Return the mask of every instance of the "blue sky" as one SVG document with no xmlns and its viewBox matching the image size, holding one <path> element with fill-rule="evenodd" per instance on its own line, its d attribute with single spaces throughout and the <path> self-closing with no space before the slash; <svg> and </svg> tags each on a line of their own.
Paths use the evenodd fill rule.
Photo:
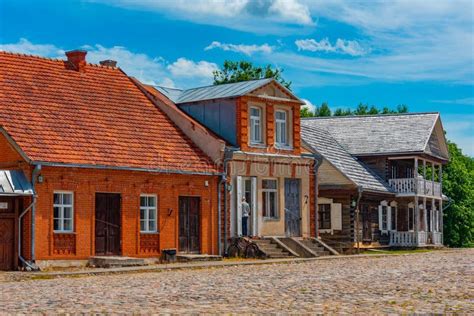
<svg viewBox="0 0 474 316">
<path fill-rule="evenodd" d="M 150 0 L 40 1 L 0 0 L 0 49 L 64 59 L 64 51 L 79 48 L 87 48 L 89 61 L 94 62 L 104 59 L 115 59 L 126 72 L 146 82 L 177 87 L 188 87 L 211 84 L 212 72 L 225 60 L 248 60 L 261 65 L 269 63 L 284 69 L 284 77 L 292 82 L 293 91 L 310 104 L 317 105 L 326 100 L 331 107 L 355 107 L 360 101 L 371 105 L 394 107 L 399 104 L 407 104 L 411 112 L 420 111 L 440 111 L 448 138 L 458 143 L 466 154 L 474 156 L 474 59 L 473 2 L 469 0 L 433 0 L 355 1 L 284 0 L 188 1 L 182 0 L 154 1 Z"/>
</svg>

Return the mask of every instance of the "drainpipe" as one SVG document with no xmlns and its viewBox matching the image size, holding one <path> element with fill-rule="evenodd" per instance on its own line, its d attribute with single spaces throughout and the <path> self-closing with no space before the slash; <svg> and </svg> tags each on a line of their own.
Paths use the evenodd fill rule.
<svg viewBox="0 0 474 316">
<path fill-rule="evenodd" d="M 358 254 L 360 253 L 360 249 L 359 230 L 359 223 L 360 205 L 360 201 L 362 196 L 363 190 L 362 186 L 359 186 L 357 187 L 358 191 L 358 195 L 357 199 L 355 212 L 356 214 L 356 230 L 355 234 L 357 246 L 357 252 Z"/>
<path fill-rule="evenodd" d="M 40 269 L 34 264 L 35 258 L 35 217 L 37 194 L 35 188 L 37 177 L 41 170 L 41 165 L 36 165 L 32 173 L 32 177 L 31 181 L 33 193 L 33 198 L 32 202 L 19 216 L 18 223 L 19 221 L 19 227 L 18 225 L 20 231 L 18 241 L 18 254 L 20 260 L 27 269 L 37 271 Z M 21 248 L 22 242 L 21 237 L 22 223 L 22 219 L 31 209 L 31 262 L 27 262 L 22 255 L 22 246 Z"/>
<path fill-rule="evenodd" d="M 228 169 L 228 164 L 232 159 L 233 153 L 239 149 L 234 148 L 226 147 L 224 153 L 224 158 L 223 165 L 224 171 L 220 183 L 225 185 L 224 186 L 224 241 L 224 256 L 227 256 L 227 222 L 228 212 L 227 199 L 228 185 L 227 181 Z M 221 225 L 219 225 L 219 240 L 220 244 L 219 248 L 221 248 L 220 229 Z M 219 215 L 219 223 L 220 221 L 220 213 Z"/>
<path fill-rule="evenodd" d="M 32 264 L 31 264 L 24 259 L 22 255 L 22 246 L 21 248 L 22 242 L 21 238 L 22 234 L 21 232 L 22 230 L 22 219 L 25 214 L 31 209 L 36 202 L 36 197 L 34 193 L 33 198 L 33 199 L 30 205 L 19 215 L 18 222 L 19 231 L 18 242 L 18 253 L 19 259 L 23 265 L 27 270 L 35 270 L 38 268 Z"/>
<path fill-rule="evenodd" d="M 319 237 L 318 216 L 318 175 L 318 170 L 321 165 L 323 161 L 323 159 L 321 155 L 314 153 L 310 155 L 308 155 L 302 154 L 302 156 L 312 157 L 314 160 L 314 184 L 315 184 L 314 189 L 314 193 L 315 199 L 314 197 L 315 218 L 315 238 Z"/>
<path fill-rule="evenodd" d="M 34 193 L 34 197 L 35 203 L 33 203 L 33 205 L 31 209 L 31 261 L 35 263 L 35 226 L 36 204 L 36 196 L 37 196 L 35 188 L 37 177 L 41 170 L 41 165 L 39 164 L 40 165 L 36 165 L 32 173 L 32 188 Z"/>
</svg>

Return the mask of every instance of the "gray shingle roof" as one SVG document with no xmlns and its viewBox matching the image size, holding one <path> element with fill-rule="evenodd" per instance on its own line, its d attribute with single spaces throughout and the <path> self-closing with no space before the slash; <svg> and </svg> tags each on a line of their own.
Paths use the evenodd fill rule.
<svg viewBox="0 0 474 316">
<path fill-rule="evenodd" d="M 328 131 L 334 139 L 336 139 L 343 148 L 353 155 L 420 152 L 424 152 L 428 141 L 435 125 L 439 117 L 439 113 L 414 113 L 412 114 L 378 115 L 335 117 L 302 119 L 301 125 L 307 127 L 313 127 L 323 129 Z"/>
<path fill-rule="evenodd" d="M 270 78 L 265 79 L 252 80 L 233 83 L 200 87 L 183 90 L 166 88 L 157 86 L 155 87 L 175 103 L 178 104 L 215 99 L 226 98 L 242 96 L 251 92 L 269 83 L 275 79 Z"/>
<path fill-rule="evenodd" d="M 347 152 L 343 148 L 327 131 L 313 126 L 303 125 L 301 129 L 302 137 L 307 144 L 309 145 L 321 155 L 330 163 L 341 172 L 355 184 L 362 187 L 365 190 L 389 193 L 393 193 L 393 192 L 388 183 L 387 183 L 373 172 L 361 162 Z"/>
</svg>

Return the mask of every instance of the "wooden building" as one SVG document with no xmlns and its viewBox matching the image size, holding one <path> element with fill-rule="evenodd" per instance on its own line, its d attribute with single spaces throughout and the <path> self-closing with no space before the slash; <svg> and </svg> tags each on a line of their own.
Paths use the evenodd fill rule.
<svg viewBox="0 0 474 316">
<path fill-rule="evenodd" d="M 107 255 L 158 258 L 163 249 L 171 248 L 187 253 L 217 254 L 218 196 L 219 183 L 222 172 L 214 162 L 163 110 L 156 106 L 122 70 L 109 63 L 98 65 L 86 63 L 86 51 L 66 52 L 67 60 L 59 60 L 0 52 L 0 269 L 16 269 L 21 262 L 26 266 L 38 266 L 84 264 L 90 256 Z M 204 140 L 216 138 L 206 132 L 198 135 Z M 203 129 L 195 125 L 195 133 Z"/>
<path fill-rule="evenodd" d="M 319 170 L 318 219 L 318 236 L 339 248 L 384 246 L 405 247 L 420 247 L 432 245 L 443 245 L 442 236 L 443 200 L 447 198 L 442 193 L 442 167 L 449 159 L 448 150 L 439 113 L 414 113 L 410 114 L 356 116 L 344 117 L 302 119 L 302 138 L 313 151 L 322 155 L 325 160 Z"/>
</svg>

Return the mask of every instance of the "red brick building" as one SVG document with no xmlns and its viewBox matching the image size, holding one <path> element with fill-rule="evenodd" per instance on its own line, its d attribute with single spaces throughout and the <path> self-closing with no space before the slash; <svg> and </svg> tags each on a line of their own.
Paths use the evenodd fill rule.
<svg viewBox="0 0 474 316">
<path fill-rule="evenodd" d="M 95 65 L 86 63 L 84 51 L 67 52 L 67 60 L 57 60 L 0 52 L 0 168 L 11 187 L 0 189 L 0 269 L 15 269 L 23 258 L 40 266 L 59 264 L 61 260 L 83 262 L 93 255 L 117 255 L 139 257 L 158 257 L 163 249 L 174 248 L 181 252 L 218 254 L 217 229 L 218 189 L 221 172 L 205 152 L 161 109 L 148 99 L 135 83 L 119 68 L 109 64 Z M 11 177 L 12 172 L 20 175 L 31 188 L 25 188 Z M 194 122 L 189 122 L 197 131 L 206 132 Z M 203 137 L 214 137 L 208 133 Z"/>
</svg>

